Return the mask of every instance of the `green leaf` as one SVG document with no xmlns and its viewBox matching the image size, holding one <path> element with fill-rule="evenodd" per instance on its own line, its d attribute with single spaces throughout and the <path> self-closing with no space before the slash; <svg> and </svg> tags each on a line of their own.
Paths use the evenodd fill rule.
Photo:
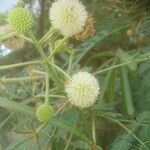
<svg viewBox="0 0 150 150">
<path fill-rule="evenodd" d="M 117 75 L 116 77 L 116 71 L 117 70 L 113 69 L 111 75 L 110 76 L 108 88 L 108 99 L 109 101 L 113 101 L 115 96 L 115 87 L 116 83 L 115 85 L 116 81 L 117 77 L 116 79 Z"/>
<path fill-rule="evenodd" d="M 148 134 L 148 131 L 150 131 L 149 125 L 150 123 L 150 112 L 144 112 L 137 116 L 136 120 L 132 122 L 129 126 L 129 130 L 132 132 L 121 132 L 119 135 L 112 144 L 110 148 L 110 150 L 130 150 L 134 149 L 135 150 L 139 150 L 140 147 L 141 149 L 142 150 L 148 150 L 150 146 L 148 142 L 146 144 L 146 141 L 148 141 L 150 137 L 150 134 Z M 141 144 L 137 142 L 135 138 L 134 138 L 132 134 L 136 135 L 137 137 L 138 138 L 143 141 L 144 145 Z M 137 145 L 137 149 L 136 147 Z"/>
<path fill-rule="evenodd" d="M 8 100 L 8 99 L 0 97 L 0 107 L 7 108 L 5 109 L 17 111 L 28 115 L 32 117 L 35 117 L 35 113 L 34 109 L 26 105 L 12 101 Z"/>
<path fill-rule="evenodd" d="M 118 31 L 119 31 L 127 27 L 129 25 L 124 25 L 126 26 L 122 26 L 109 32 L 103 31 L 103 32 L 101 31 L 97 33 L 94 37 L 89 39 L 90 40 L 85 41 L 84 43 L 79 46 L 78 51 L 79 52 L 76 56 L 72 67 L 73 69 L 80 61 L 85 55 L 88 51 L 92 49 L 96 44 L 101 44 L 99 43 L 107 37 Z"/>
<path fill-rule="evenodd" d="M 104 96 L 106 92 L 109 88 L 110 81 L 112 74 L 114 70 L 114 69 L 107 71 L 106 77 L 105 78 L 103 82 L 101 80 L 100 83 L 102 88 L 101 89 L 99 97 L 100 97 L 100 100 L 103 100 Z M 116 64 L 116 60 L 114 60 L 112 64 L 115 65 Z"/>
<path fill-rule="evenodd" d="M 66 120 L 58 119 L 52 119 L 50 120 L 50 124 L 51 124 L 57 127 L 62 128 L 65 130 L 69 131 L 67 132 L 72 132 L 73 124 L 71 124 L 65 121 Z M 74 129 L 74 133 L 73 134 L 79 137 L 85 141 L 88 142 L 90 142 L 90 140 L 79 128 L 75 127 Z"/>
<path fill-rule="evenodd" d="M 15 114 L 13 113 L 11 114 L 4 120 L 0 123 L 0 127 L 1 129 L 4 125 L 5 127 L 5 125 L 10 118 Z"/>
<path fill-rule="evenodd" d="M 21 148 L 26 147 L 23 145 L 27 143 L 26 142 L 28 143 L 30 139 L 29 137 L 25 137 L 18 139 L 9 144 L 6 148 L 6 150 L 19 150 Z"/>
</svg>

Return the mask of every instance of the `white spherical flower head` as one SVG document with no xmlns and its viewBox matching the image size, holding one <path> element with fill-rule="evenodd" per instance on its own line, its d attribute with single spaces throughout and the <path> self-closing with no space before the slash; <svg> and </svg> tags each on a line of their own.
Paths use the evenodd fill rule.
<svg viewBox="0 0 150 150">
<path fill-rule="evenodd" d="M 59 30 L 61 34 L 65 36 L 70 37 L 82 31 L 87 19 L 87 12 L 84 6 L 77 0 L 59 0 L 53 3 L 51 8 L 50 9 L 50 18 L 52 26 L 58 30 Z"/>
<path fill-rule="evenodd" d="M 79 72 L 75 74 L 74 74 L 72 78 L 65 86 L 65 91 L 67 94 L 68 99 L 71 104 L 81 108 L 86 108 L 91 106 L 96 102 L 100 89 L 98 82 L 98 80 L 91 74 L 87 72 Z"/>
</svg>

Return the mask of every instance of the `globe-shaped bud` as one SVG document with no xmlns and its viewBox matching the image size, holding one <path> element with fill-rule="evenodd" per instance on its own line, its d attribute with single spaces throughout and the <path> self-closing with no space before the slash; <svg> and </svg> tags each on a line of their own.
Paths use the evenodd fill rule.
<svg viewBox="0 0 150 150">
<path fill-rule="evenodd" d="M 37 119 L 41 122 L 46 123 L 47 123 L 53 115 L 54 110 L 53 110 L 52 106 L 45 104 L 40 105 L 37 109 L 36 114 Z"/>
<path fill-rule="evenodd" d="M 17 31 L 20 32 L 26 32 L 30 30 L 31 30 L 33 23 L 33 18 L 31 13 L 27 10 L 23 8 L 19 7 L 16 8 L 12 9 L 14 10 L 11 10 L 8 16 L 8 21 L 11 26 Z"/>
</svg>

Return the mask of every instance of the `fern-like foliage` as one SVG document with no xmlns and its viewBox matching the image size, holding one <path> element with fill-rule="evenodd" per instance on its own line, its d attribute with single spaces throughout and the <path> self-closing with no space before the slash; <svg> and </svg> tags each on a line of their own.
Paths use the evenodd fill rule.
<svg viewBox="0 0 150 150">
<path fill-rule="evenodd" d="M 132 134 L 127 132 L 121 133 L 113 143 L 110 148 L 110 150 L 149 150 L 150 148 L 150 116 L 150 112 L 144 112 L 140 114 L 139 114 L 135 121 L 128 127 L 132 133 Z M 141 142 L 140 144 L 139 141 L 133 137 L 133 133 Z M 144 144 L 141 144 L 142 143 Z"/>
</svg>

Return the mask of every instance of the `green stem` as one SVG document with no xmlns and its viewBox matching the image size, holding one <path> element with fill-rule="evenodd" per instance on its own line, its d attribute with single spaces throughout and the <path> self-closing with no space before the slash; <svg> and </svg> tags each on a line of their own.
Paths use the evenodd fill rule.
<svg viewBox="0 0 150 150">
<path fill-rule="evenodd" d="M 37 61 L 33 61 L 20 63 L 16 64 L 8 65 L 0 66 L 0 70 L 4 70 L 9 69 L 20 67 L 28 65 L 38 64 L 42 62 L 38 60 Z"/>
<path fill-rule="evenodd" d="M 74 52 L 70 52 L 70 56 L 69 60 L 68 71 L 67 71 L 70 76 L 71 71 L 71 67 L 74 57 Z"/>
<path fill-rule="evenodd" d="M 68 101 L 66 101 L 63 105 L 58 108 L 54 115 L 55 116 L 68 104 Z"/>
<path fill-rule="evenodd" d="M 142 59 L 138 59 L 133 61 L 128 61 L 124 63 L 119 64 L 105 69 L 95 72 L 94 75 L 95 75 L 106 72 L 113 69 L 123 66 L 124 66 L 131 63 L 135 62 L 139 63 L 138 62 L 146 61 L 150 59 L 150 56 L 148 56 Z"/>
<path fill-rule="evenodd" d="M 48 65 L 49 71 L 49 75 L 55 84 L 61 89 L 63 88 L 63 84 L 61 80 L 60 80 L 58 76 L 52 67 L 51 63 L 49 62 L 48 61 L 49 67 Z"/>
<path fill-rule="evenodd" d="M 38 77 L 28 77 L 14 78 L 0 79 L 0 82 L 5 83 L 19 82 L 24 81 L 29 81 L 41 79 L 45 78 L 41 76 L 36 76 Z"/>
<path fill-rule="evenodd" d="M 5 125 L 8 121 L 15 113 L 14 112 L 9 115 L 8 116 L 5 120 L 0 123 L 0 130 L 4 125 L 5 127 Z"/>
<path fill-rule="evenodd" d="M 61 99 L 65 99 L 67 97 L 60 95 L 49 95 L 49 97 L 54 98 Z M 45 95 L 43 94 L 38 94 L 40 95 L 36 95 L 35 98 L 38 97 L 45 97 Z"/>
<path fill-rule="evenodd" d="M 96 131 L 95 126 L 95 118 L 92 114 L 92 133 L 94 144 L 96 144 L 96 134 L 95 129 Z"/>
<path fill-rule="evenodd" d="M 54 73 L 52 68 L 48 66 L 49 61 L 46 56 L 41 46 L 36 39 L 31 30 L 29 33 L 29 35 L 33 41 L 34 44 L 39 53 L 44 60 L 46 62 L 41 64 L 43 65 L 43 66 L 45 70 L 49 73 L 49 78 L 50 76 L 52 80 L 56 83 L 59 88 L 62 88 L 62 85 L 60 81 L 57 76 L 57 74 L 55 74 L 55 71 Z"/>
<path fill-rule="evenodd" d="M 54 55 L 56 52 L 61 46 L 68 38 L 69 37 L 64 37 L 60 43 L 58 45 L 50 54 L 48 57 L 48 59 L 51 59 Z"/>
<path fill-rule="evenodd" d="M 46 73 L 42 71 L 34 70 L 33 68 L 32 72 L 40 75 L 45 75 Z"/>
<path fill-rule="evenodd" d="M 0 36 L 0 42 L 12 37 L 18 34 L 19 33 L 15 31 L 15 32 L 10 33 L 3 36 L 4 35 Z"/>
<path fill-rule="evenodd" d="M 39 40 L 39 44 L 41 44 L 41 45 L 47 41 L 54 33 L 54 28 L 50 28 L 50 30 L 43 36 L 41 40 Z"/>
<path fill-rule="evenodd" d="M 71 141 L 75 128 L 76 127 L 79 115 L 79 113 L 72 129 L 69 139 L 66 146 L 65 146 L 64 150 L 67 150 Z"/>
<path fill-rule="evenodd" d="M 61 69 L 61 68 L 54 64 L 49 62 L 50 65 L 54 67 L 64 75 L 69 79 L 71 79 L 71 77 Z"/>
<path fill-rule="evenodd" d="M 46 87 L 45 100 L 45 104 L 49 104 L 49 76 L 47 72 L 46 77 Z"/>
<path fill-rule="evenodd" d="M 41 47 L 33 34 L 32 31 L 29 31 L 29 35 L 33 42 L 35 46 L 42 58 L 43 58 L 46 62 L 47 58 L 44 52 L 43 51 L 42 47 Z"/>
<path fill-rule="evenodd" d="M 17 36 L 31 43 L 33 43 L 33 41 L 29 38 L 21 34 L 17 35 Z"/>
</svg>

